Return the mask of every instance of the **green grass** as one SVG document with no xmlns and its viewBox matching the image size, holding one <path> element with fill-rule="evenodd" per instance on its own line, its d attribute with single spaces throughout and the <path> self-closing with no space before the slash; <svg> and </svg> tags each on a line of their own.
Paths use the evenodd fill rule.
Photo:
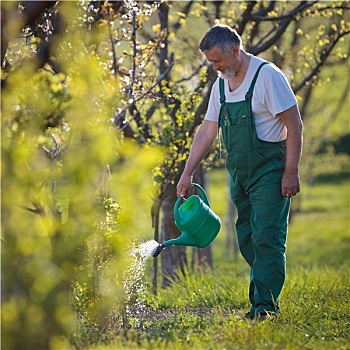
<svg viewBox="0 0 350 350">
<path fill-rule="evenodd" d="M 110 331 L 104 345 L 94 346 L 93 349 L 266 349 L 350 349 L 350 283 L 349 201 L 349 173 L 334 173 L 319 177 L 313 186 L 303 185 L 301 194 L 294 200 L 293 208 L 298 211 L 294 214 L 289 228 L 287 250 L 287 279 L 281 295 L 281 314 L 277 319 L 256 323 L 245 320 L 243 316 L 247 309 L 248 267 L 240 256 L 236 259 L 226 249 L 226 232 L 222 230 L 213 244 L 215 268 L 204 272 L 190 271 L 166 290 L 160 290 L 156 298 L 148 291 L 146 302 L 149 311 L 142 315 L 127 329 Z M 223 170 L 216 170 L 211 173 L 209 190 L 212 209 L 225 221 L 226 200 L 223 201 L 226 176 Z"/>
</svg>

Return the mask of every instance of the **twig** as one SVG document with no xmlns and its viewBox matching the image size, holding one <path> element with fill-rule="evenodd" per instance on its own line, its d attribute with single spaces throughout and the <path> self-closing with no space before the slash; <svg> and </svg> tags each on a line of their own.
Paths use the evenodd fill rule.
<svg viewBox="0 0 350 350">
<path fill-rule="evenodd" d="M 286 15 L 273 17 L 268 16 L 254 15 L 252 16 L 252 20 L 263 21 L 281 21 L 288 19 L 292 19 L 298 14 L 302 12 L 306 9 L 313 6 L 314 4 L 318 2 L 318 0 L 316 0 L 309 3 L 306 1 L 302 1 L 292 10 L 287 14 Z"/>
<path fill-rule="evenodd" d="M 133 11 L 132 14 L 132 25 L 133 31 L 132 31 L 133 51 L 133 59 L 132 78 L 131 83 L 129 88 L 128 99 L 128 100 L 133 99 L 133 88 L 135 83 L 136 71 L 136 57 L 137 53 L 136 36 L 136 11 Z M 132 106 L 131 104 L 130 108 Z"/>
<path fill-rule="evenodd" d="M 115 51 L 113 36 L 111 28 L 111 24 L 110 23 L 108 27 L 109 29 L 109 35 L 112 47 L 113 61 L 114 71 L 114 75 L 117 76 L 119 72 L 119 65 L 117 60 L 116 49 Z"/>
<path fill-rule="evenodd" d="M 317 74 L 319 71 L 320 67 L 321 67 L 325 64 L 326 60 L 341 37 L 342 37 L 350 33 L 350 32 L 344 32 L 339 35 L 336 38 L 331 44 L 328 48 L 328 49 L 323 51 L 320 57 L 320 60 L 310 73 L 300 82 L 298 86 L 293 89 L 294 93 L 297 93 L 313 76 L 317 76 Z"/>
<path fill-rule="evenodd" d="M 164 72 L 158 76 L 155 83 L 151 86 L 150 86 L 148 90 L 132 102 L 127 105 L 120 111 L 116 117 L 116 119 L 118 119 L 124 116 L 127 109 L 131 108 L 133 106 L 139 101 L 149 94 L 162 80 L 164 80 L 167 75 L 173 66 L 175 62 L 171 62 Z M 118 130 L 122 131 L 125 129 L 127 125 L 129 125 L 132 120 L 134 120 L 135 116 L 128 121 L 123 125 L 124 126 Z"/>
</svg>

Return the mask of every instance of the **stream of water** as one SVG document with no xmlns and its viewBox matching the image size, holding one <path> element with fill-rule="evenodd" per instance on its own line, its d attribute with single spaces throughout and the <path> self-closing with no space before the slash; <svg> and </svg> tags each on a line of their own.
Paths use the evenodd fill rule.
<svg viewBox="0 0 350 350">
<path fill-rule="evenodd" d="M 134 322 L 138 323 L 138 317 L 145 313 L 147 308 L 145 304 L 145 291 L 147 287 L 147 283 L 145 280 L 146 263 L 148 258 L 152 257 L 152 252 L 160 245 L 154 240 L 150 240 L 140 244 L 140 245 L 131 249 L 130 255 L 132 259 L 131 265 L 124 274 L 124 286 L 126 302 L 126 314 L 132 318 Z"/>
</svg>

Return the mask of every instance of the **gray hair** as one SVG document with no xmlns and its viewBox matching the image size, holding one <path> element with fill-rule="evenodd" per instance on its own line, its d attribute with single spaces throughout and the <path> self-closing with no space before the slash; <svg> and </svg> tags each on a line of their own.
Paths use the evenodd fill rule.
<svg viewBox="0 0 350 350">
<path fill-rule="evenodd" d="M 217 24 L 210 29 L 205 35 L 202 40 L 200 44 L 199 49 L 202 53 L 209 51 L 216 47 L 216 48 L 220 49 L 223 53 L 227 53 L 231 50 L 232 46 L 237 46 L 242 49 L 242 40 L 239 34 L 235 30 L 230 27 L 226 25 L 221 24 Z"/>
</svg>

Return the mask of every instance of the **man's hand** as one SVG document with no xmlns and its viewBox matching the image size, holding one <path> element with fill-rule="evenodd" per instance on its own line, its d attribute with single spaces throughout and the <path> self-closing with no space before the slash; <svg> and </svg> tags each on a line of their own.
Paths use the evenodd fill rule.
<svg viewBox="0 0 350 350">
<path fill-rule="evenodd" d="M 177 196 L 180 197 L 185 197 L 190 189 L 192 189 L 192 176 L 191 176 L 184 174 L 183 174 L 180 179 L 177 186 Z"/>
<path fill-rule="evenodd" d="M 298 171 L 294 171 L 286 170 L 282 178 L 282 183 L 281 181 L 282 189 L 282 194 L 285 198 L 286 197 L 290 198 L 300 192 L 300 179 Z"/>
</svg>

